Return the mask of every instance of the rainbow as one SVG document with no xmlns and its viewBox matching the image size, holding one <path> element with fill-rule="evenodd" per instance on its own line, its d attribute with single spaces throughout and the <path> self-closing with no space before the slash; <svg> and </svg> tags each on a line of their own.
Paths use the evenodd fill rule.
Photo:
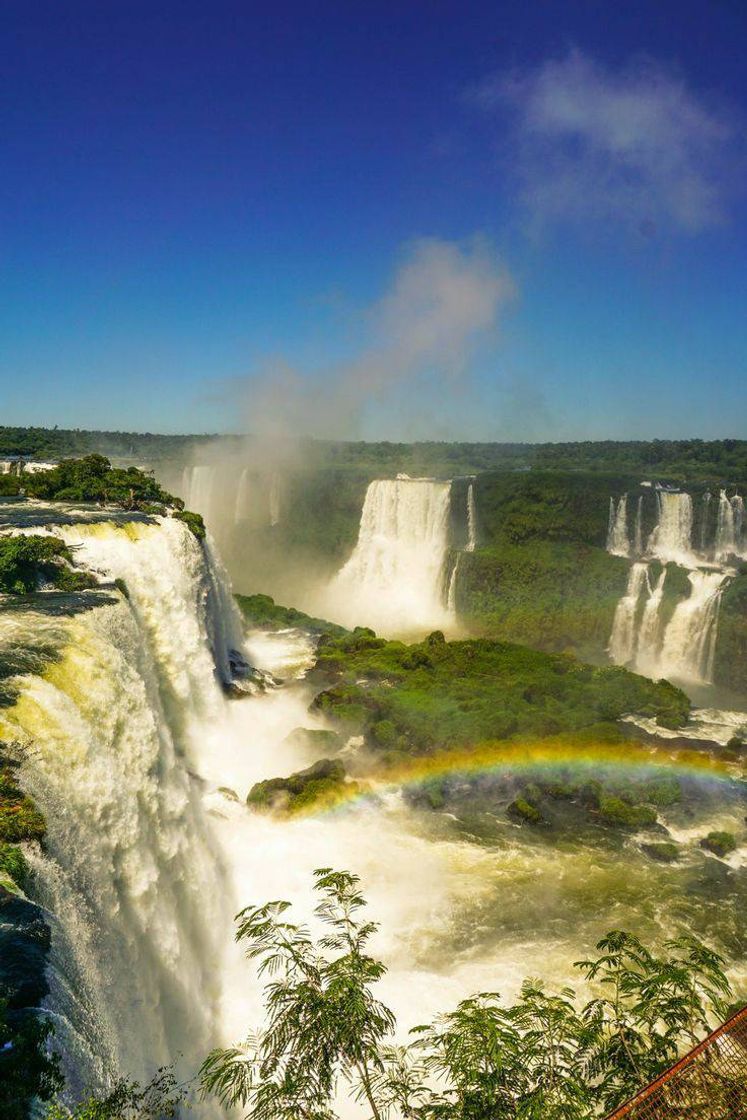
<svg viewBox="0 0 747 1120">
<path fill-rule="evenodd" d="M 527 772 L 537 772 L 556 777 L 561 771 L 587 772 L 589 777 L 604 775 L 645 778 L 664 774 L 711 783 L 732 783 L 747 775 L 745 768 L 733 760 L 717 757 L 707 751 L 692 749 L 674 749 L 636 742 L 569 741 L 565 738 L 551 738 L 535 742 L 492 742 L 408 759 L 392 765 L 368 771 L 364 776 L 326 793 L 302 812 L 314 814 L 330 812 L 352 802 L 374 798 L 389 791 L 414 787 L 447 777 L 499 776 Z"/>
</svg>

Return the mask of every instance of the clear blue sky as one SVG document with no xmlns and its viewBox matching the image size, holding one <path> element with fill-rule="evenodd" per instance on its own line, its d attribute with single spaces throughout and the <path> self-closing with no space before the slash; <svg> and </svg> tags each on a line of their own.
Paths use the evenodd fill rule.
<svg viewBox="0 0 747 1120">
<path fill-rule="evenodd" d="M 379 412 L 350 433 L 498 438 L 747 437 L 747 223 L 744 197 L 747 103 L 747 6 L 742 0 L 482 2 L 439 0 L 255 3 L 38 3 L 2 4 L 0 170 L 0 422 L 171 431 L 227 431 L 253 425 L 252 378 L 272 360 L 287 363 L 322 396 L 368 375 L 368 361 L 404 363 L 391 384 L 378 384 Z M 487 313 L 456 315 L 454 346 L 472 408 L 439 410 L 437 387 L 424 423 L 412 425 L 420 393 L 439 362 L 430 343 L 412 356 L 407 336 L 389 349 L 390 303 L 402 307 L 402 270 L 414 266 L 417 285 L 434 274 L 416 268 L 423 239 L 452 251 L 444 318 L 453 310 L 452 267 L 487 268 L 507 281 Z M 451 325 L 434 345 L 452 356 Z"/>
</svg>

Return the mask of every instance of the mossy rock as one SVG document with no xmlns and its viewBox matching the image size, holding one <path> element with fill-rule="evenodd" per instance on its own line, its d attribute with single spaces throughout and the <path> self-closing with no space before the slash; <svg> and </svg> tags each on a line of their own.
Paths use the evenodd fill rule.
<svg viewBox="0 0 747 1120">
<path fill-rule="evenodd" d="M 332 730 L 297 727 L 286 736 L 284 744 L 305 749 L 310 748 L 323 751 L 338 751 L 342 746 L 344 741 L 342 736 L 337 732 Z"/>
<path fill-rule="evenodd" d="M 200 514 L 186 510 L 178 510 L 173 513 L 173 518 L 184 523 L 197 540 L 202 541 L 206 539 L 206 527 L 203 518 Z"/>
<path fill-rule="evenodd" d="M 46 827 L 44 819 L 31 799 L 24 796 L 17 800 L 0 803 L 0 841 L 9 843 L 32 840 L 41 841 L 45 835 Z"/>
<path fill-rule="evenodd" d="M 676 843 L 669 841 L 663 841 L 654 843 L 644 844 L 641 846 L 644 853 L 656 862 L 665 863 L 672 863 L 680 858 L 680 851 L 679 847 Z"/>
<path fill-rule="evenodd" d="M 619 827 L 634 829 L 645 828 L 655 824 L 657 820 L 657 813 L 653 807 L 646 805 L 632 805 L 618 797 L 604 792 L 599 799 L 599 813 L 605 823 Z"/>
<path fill-rule="evenodd" d="M 23 889 L 28 882 L 29 874 L 29 869 L 27 861 L 22 851 L 15 844 L 0 843 L 0 881 L 9 880 L 16 886 Z"/>
<path fill-rule="evenodd" d="M 700 847 L 705 850 L 721 858 L 727 856 L 737 848 L 737 843 L 735 837 L 731 833 L 724 831 L 712 831 L 700 841 Z"/>
<path fill-rule="evenodd" d="M 342 763 L 334 759 L 320 759 L 309 767 L 285 778 L 281 777 L 266 780 L 255 784 L 247 795 L 247 805 L 260 811 L 292 814 L 315 805 L 330 804 L 343 799 L 349 792 L 345 769 Z"/>
<path fill-rule="evenodd" d="M 544 819 L 541 812 L 537 808 L 522 797 L 519 797 L 510 803 L 507 809 L 507 814 L 512 818 L 521 822 L 537 825 L 544 823 Z"/>
</svg>

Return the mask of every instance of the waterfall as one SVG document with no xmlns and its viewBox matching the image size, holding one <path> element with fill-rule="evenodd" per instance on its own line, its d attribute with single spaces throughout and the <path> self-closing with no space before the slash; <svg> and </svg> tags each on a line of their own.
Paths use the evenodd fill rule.
<svg viewBox="0 0 747 1120">
<path fill-rule="evenodd" d="M 628 556 L 630 552 L 630 545 L 628 537 L 627 518 L 627 494 L 623 494 L 616 506 L 613 498 L 610 498 L 610 507 L 606 550 L 615 555 Z"/>
<path fill-rule="evenodd" d="M 700 530 L 699 545 L 701 556 L 706 556 L 707 542 L 708 524 L 712 495 L 706 491 L 703 495 L 702 502 L 701 523 Z"/>
<path fill-rule="evenodd" d="M 643 503 L 643 495 L 639 495 L 637 502 L 634 535 L 634 541 L 633 552 L 636 557 L 640 557 L 643 553 L 642 521 Z"/>
<path fill-rule="evenodd" d="M 281 515 L 280 492 L 280 479 L 278 474 L 274 473 L 271 477 L 269 495 L 269 521 L 271 528 L 279 524 Z"/>
<path fill-rule="evenodd" d="M 333 616 L 349 624 L 367 622 L 386 633 L 400 633 L 450 625 L 453 620 L 444 599 L 444 565 L 449 543 L 451 483 L 424 479 L 374 480 L 368 487 L 362 512 L 357 543 L 352 554 L 329 586 L 326 606 Z"/>
<path fill-rule="evenodd" d="M 190 1076 L 217 1035 L 222 977 L 218 965 L 235 904 L 202 805 L 202 788 L 192 775 L 212 730 L 229 706 L 221 690 L 211 647 L 237 638 L 233 619 L 216 587 L 223 578 L 184 525 L 171 519 L 157 523 L 83 524 L 55 528 L 75 551 L 77 563 L 111 578 L 125 579 L 128 593 L 54 623 L 61 630 L 58 657 L 42 675 L 20 678 L 18 700 L 0 713 L 0 735 L 28 746 L 22 781 L 47 817 L 48 835 L 45 854 L 35 859 L 37 897 L 51 914 L 50 1003 L 71 1089 L 87 1084 L 106 1085 L 120 1073 L 148 1079 L 157 1066 L 181 1060 Z M 23 616 L 34 630 L 49 624 L 44 617 Z M 228 653 L 223 649 L 217 672 L 225 672 Z M 214 1116 L 211 1105 L 200 1116 Z"/>
<path fill-rule="evenodd" d="M 692 536 L 693 506 L 691 497 L 688 493 L 659 490 L 656 495 L 658 518 L 657 524 L 648 540 L 648 550 L 651 554 L 664 561 L 674 561 L 689 567 L 693 565 L 695 560 L 692 550 Z"/>
<path fill-rule="evenodd" d="M 611 658 L 617 665 L 628 665 L 634 659 L 637 639 L 637 618 L 640 598 L 647 576 L 647 567 L 645 563 L 635 562 L 631 567 L 626 591 L 616 607 L 608 650 Z"/>
<path fill-rule="evenodd" d="M 634 665 L 635 670 L 651 675 L 656 675 L 661 641 L 661 619 L 660 610 L 662 602 L 667 569 L 664 565 L 653 586 L 650 579 L 650 571 L 647 567 L 645 579 L 647 594 L 640 620 Z"/>
<path fill-rule="evenodd" d="M 234 525 L 238 525 L 243 521 L 247 519 L 249 515 L 249 475 L 248 468 L 244 467 L 240 475 L 239 480 L 234 508 Z"/>
<path fill-rule="evenodd" d="M 724 562 L 732 556 L 743 556 L 744 501 L 740 495 L 734 495 L 730 500 L 725 490 L 721 489 L 719 497 L 714 555 L 716 562 Z"/>
<path fill-rule="evenodd" d="M 474 493 L 474 484 L 470 482 L 467 495 L 467 520 L 468 538 L 465 551 L 470 552 L 474 552 L 477 544 L 477 526 L 476 507 Z"/>
<path fill-rule="evenodd" d="M 461 557 L 461 553 L 458 552 L 452 569 L 449 581 L 447 597 L 447 608 L 452 616 L 456 617 L 456 590 L 458 573 Z"/>
<path fill-rule="evenodd" d="M 696 570 L 689 573 L 691 587 L 690 596 L 678 604 L 664 634 L 659 662 L 659 675 L 701 683 L 711 683 L 717 635 L 719 605 L 724 585 L 728 577 L 724 572 Z"/>
<path fill-rule="evenodd" d="M 744 521 L 744 498 L 740 495 L 735 495 L 732 499 L 732 505 L 734 512 L 734 527 L 736 551 L 740 557 L 745 558 Z"/>
<path fill-rule="evenodd" d="M 203 515 L 207 520 L 211 522 L 211 504 L 214 496 L 215 466 L 201 464 L 185 468 L 182 485 L 185 504 L 187 508 Z"/>
</svg>

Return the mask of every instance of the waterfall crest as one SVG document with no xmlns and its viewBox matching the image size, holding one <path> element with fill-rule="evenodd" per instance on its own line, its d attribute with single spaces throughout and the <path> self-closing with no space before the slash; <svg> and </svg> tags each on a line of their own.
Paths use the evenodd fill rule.
<svg viewBox="0 0 747 1120">
<path fill-rule="evenodd" d="M 328 608 L 336 617 L 350 625 L 368 621 L 379 631 L 390 633 L 424 630 L 450 625 L 453 619 L 445 600 L 444 567 L 449 541 L 451 482 L 402 478 L 394 480 L 377 480 L 369 483 L 362 512 L 357 543 L 352 554 L 331 583 L 327 597 Z"/>
</svg>

